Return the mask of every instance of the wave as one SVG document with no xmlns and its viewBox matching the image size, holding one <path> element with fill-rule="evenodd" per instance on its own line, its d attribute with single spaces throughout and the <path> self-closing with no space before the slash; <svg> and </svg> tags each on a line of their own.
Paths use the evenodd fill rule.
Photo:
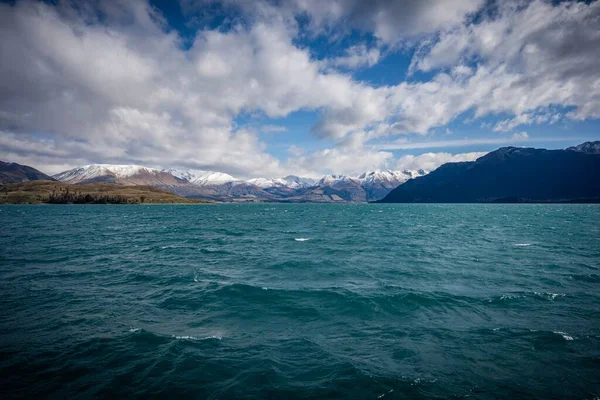
<svg viewBox="0 0 600 400">
<path fill-rule="evenodd" d="M 492 298 L 487 300 L 488 303 L 501 303 L 513 301 L 518 301 L 524 299 L 541 299 L 551 301 L 553 301 L 558 298 L 566 297 L 565 293 L 539 292 L 536 291 L 532 292 L 515 292 L 503 294 L 501 296 Z"/>
<path fill-rule="evenodd" d="M 191 340 L 195 341 L 208 340 L 214 339 L 215 340 L 222 340 L 222 336 L 210 335 L 212 336 L 202 337 L 197 337 L 188 335 L 180 336 L 172 335 L 172 337 L 178 340 Z"/>
<path fill-rule="evenodd" d="M 170 339 L 181 340 L 197 341 L 212 340 L 221 340 L 224 338 L 220 335 L 199 336 L 187 335 L 169 335 L 161 334 L 153 332 L 136 327 L 130 327 L 128 332 L 135 334 L 135 336 L 141 339 L 148 339 L 153 342 L 157 341 L 160 343 L 164 343 Z"/>
<path fill-rule="evenodd" d="M 564 332 L 560 331 L 553 331 L 553 333 L 561 336 L 567 341 L 573 341 L 574 339 L 573 337 Z"/>
<path fill-rule="evenodd" d="M 567 294 L 559 293 L 552 293 L 546 292 L 542 293 L 538 292 L 534 292 L 534 295 L 540 297 L 545 298 L 549 300 L 553 300 L 558 297 L 565 297 L 566 295 Z"/>
<path fill-rule="evenodd" d="M 310 238 L 296 238 L 293 240 L 300 242 L 308 241 L 312 239 Z"/>
<path fill-rule="evenodd" d="M 205 247 L 207 248 L 203 248 L 199 249 L 200 252 L 206 254 L 231 254 L 231 252 L 226 250 L 213 247 Z"/>
<path fill-rule="evenodd" d="M 600 282 L 600 274 L 590 273 L 592 274 L 575 274 L 570 277 L 574 280 L 586 282 L 595 283 Z"/>
<path fill-rule="evenodd" d="M 531 243 L 517 243 L 512 245 L 515 247 L 528 247 L 534 245 Z"/>
</svg>

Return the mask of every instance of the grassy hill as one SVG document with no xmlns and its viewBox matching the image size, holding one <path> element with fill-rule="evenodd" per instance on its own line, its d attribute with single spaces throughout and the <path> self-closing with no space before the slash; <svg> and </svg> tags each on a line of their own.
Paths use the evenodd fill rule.
<svg viewBox="0 0 600 400">
<path fill-rule="evenodd" d="M 166 191 L 148 186 L 128 186 L 106 183 L 97 183 L 81 185 L 72 185 L 54 181 L 46 181 L 40 180 L 0 185 L 0 204 L 34 204 L 41 203 L 64 204 L 130 204 L 153 203 L 206 203 L 206 201 L 192 200 L 181 197 Z"/>
</svg>

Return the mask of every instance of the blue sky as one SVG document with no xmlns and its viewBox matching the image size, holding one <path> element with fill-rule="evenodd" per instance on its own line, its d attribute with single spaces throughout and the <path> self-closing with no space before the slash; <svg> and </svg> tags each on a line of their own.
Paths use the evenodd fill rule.
<svg viewBox="0 0 600 400">
<path fill-rule="evenodd" d="M 259 0 L 251 2 L 229 0 L 133 1 L 19 1 L 0 4 L 0 158 L 32 165 L 52 173 L 87 163 L 113 163 L 223 171 L 239 177 L 274 177 L 292 174 L 317 177 L 325 173 L 355 174 L 374 169 L 433 169 L 445 162 L 471 160 L 504 145 L 561 148 L 600 138 L 599 2 L 579 2 L 451 0 L 440 2 L 332 0 Z"/>
</svg>

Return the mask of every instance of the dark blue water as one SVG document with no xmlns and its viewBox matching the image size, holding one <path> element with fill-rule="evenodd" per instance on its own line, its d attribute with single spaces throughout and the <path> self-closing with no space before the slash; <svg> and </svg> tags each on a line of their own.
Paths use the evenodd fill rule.
<svg viewBox="0 0 600 400">
<path fill-rule="evenodd" d="M 0 397 L 99 398 L 120 397 L 251 398 L 563 398 L 592 399 L 600 396 L 600 205 L 231 205 L 49 206 L 0 206 Z"/>
</svg>

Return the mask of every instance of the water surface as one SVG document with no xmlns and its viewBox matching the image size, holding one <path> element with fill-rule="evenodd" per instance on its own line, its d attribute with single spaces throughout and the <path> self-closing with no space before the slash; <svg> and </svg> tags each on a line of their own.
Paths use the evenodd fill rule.
<svg viewBox="0 0 600 400">
<path fill-rule="evenodd" d="M 441 205 L 225 204 L 219 205 L 59 206 L 0 206 L 0 392 L 3 398 L 41 396 L 55 398 L 124 397 L 251 398 L 566 398 L 591 399 L 600 395 L 600 205 Z"/>
</svg>

